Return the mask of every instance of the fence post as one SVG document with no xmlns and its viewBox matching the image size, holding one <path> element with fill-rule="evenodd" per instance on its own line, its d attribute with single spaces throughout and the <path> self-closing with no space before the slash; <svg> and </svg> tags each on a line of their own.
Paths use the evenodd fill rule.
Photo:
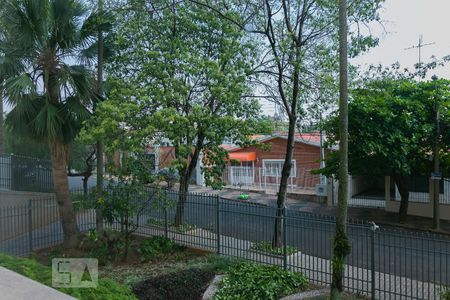
<svg viewBox="0 0 450 300">
<path fill-rule="evenodd" d="M 281 218 L 283 226 L 283 239 L 282 237 L 283 245 L 283 265 L 284 269 L 287 269 L 287 225 L 286 210 L 286 206 L 284 205 L 282 209 L 282 214 Z"/>
<path fill-rule="evenodd" d="M 33 245 L 32 228 L 33 230 L 32 221 L 32 201 L 30 198 L 28 201 L 28 227 L 29 247 L 29 252 L 30 256 L 33 250 Z"/>
<path fill-rule="evenodd" d="M 216 244 L 217 249 L 216 250 L 217 254 L 220 254 L 220 247 L 221 243 L 220 238 L 220 196 L 218 195 L 216 195 L 216 233 L 217 239 L 216 237 L 217 246 Z"/>
<path fill-rule="evenodd" d="M 371 236 L 371 299 L 375 299 L 375 291 L 376 293 L 375 282 L 376 282 L 375 277 L 376 272 L 375 271 L 375 238 L 376 230 L 380 227 L 374 223 L 376 222 L 371 222 L 371 228 L 370 226 Z"/>
</svg>

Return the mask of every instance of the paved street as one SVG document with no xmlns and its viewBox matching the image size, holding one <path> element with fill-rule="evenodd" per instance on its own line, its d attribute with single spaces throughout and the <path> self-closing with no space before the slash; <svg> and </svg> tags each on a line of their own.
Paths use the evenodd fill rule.
<svg viewBox="0 0 450 300">
<path fill-rule="evenodd" d="M 83 187 L 83 183 L 82 178 L 84 177 L 68 177 L 69 183 L 69 188 L 72 190 L 81 190 Z M 96 176 L 91 176 L 88 181 L 88 187 L 90 188 L 95 186 L 96 184 Z"/>
<path fill-rule="evenodd" d="M 419 233 L 412 230 L 383 228 L 375 234 L 375 271 L 430 282 L 435 282 L 448 285 L 450 281 L 450 240 L 444 237 Z M 219 214 L 220 232 L 221 236 L 254 242 L 263 241 L 272 241 L 275 211 L 274 207 L 257 204 L 247 203 L 221 198 Z M 293 246 L 309 257 L 315 257 L 318 261 L 307 262 L 310 267 L 319 267 L 320 259 L 327 259 L 331 258 L 332 240 L 334 233 L 334 220 L 331 216 L 315 215 L 290 208 L 287 212 L 286 233 L 288 246 Z M 211 232 L 217 232 L 217 197 L 203 196 L 188 196 L 188 201 L 185 208 L 185 222 Z M 352 224 L 348 228 L 352 246 L 352 252 L 348 259 L 347 263 L 355 267 L 370 269 L 372 265 L 371 244 L 371 232 L 367 224 Z M 33 246 L 39 248 L 59 243 L 63 237 L 61 227 L 59 223 L 53 223 L 33 231 Z M 28 253 L 29 238 L 27 234 L 11 240 L 0 242 L 0 251 L 24 255 Z M 149 218 L 164 220 L 164 213 L 150 203 L 140 219 L 140 223 L 144 229 L 152 226 L 144 225 Z M 88 210 L 78 216 L 78 221 L 83 231 L 95 227 L 95 217 L 92 210 Z M 174 218 L 175 208 L 168 210 L 168 218 L 169 224 Z M 239 244 L 226 246 L 241 253 Z M 174 201 L 177 194 L 173 194 Z"/>
<path fill-rule="evenodd" d="M 390 227 L 383 227 L 376 233 L 374 246 L 376 271 L 409 277 L 415 279 L 450 284 L 450 238 L 436 235 L 429 235 L 406 229 L 394 229 Z M 222 199 L 220 203 L 220 233 L 224 235 L 254 242 L 261 241 L 271 241 L 273 233 L 275 210 L 271 207 Z M 297 247 L 301 252 L 313 256 L 327 259 L 331 257 L 332 249 L 332 241 L 335 230 L 334 219 L 329 216 L 312 215 L 308 213 L 292 210 L 288 210 L 286 228 L 288 245 Z M 352 246 L 352 252 L 347 260 L 348 264 L 365 268 L 371 268 L 371 233 L 369 225 L 353 224 L 348 228 Z M 186 222 L 207 230 L 216 231 L 215 219 L 217 214 L 215 200 L 203 198 L 192 198 L 191 202 L 187 204 L 185 210 Z M 163 214 L 149 211 L 149 215 L 156 218 L 163 219 Z M 174 208 L 169 213 L 169 219 L 174 217 Z"/>
</svg>

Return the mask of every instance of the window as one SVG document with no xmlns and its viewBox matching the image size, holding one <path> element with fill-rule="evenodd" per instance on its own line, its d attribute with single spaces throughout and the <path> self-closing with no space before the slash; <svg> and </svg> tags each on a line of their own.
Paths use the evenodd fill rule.
<svg viewBox="0 0 450 300">
<path fill-rule="evenodd" d="M 264 176 L 277 177 L 281 177 L 282 170 L 284 162 L 284 160 L 282 159 L 263 159 L 263 172 Z M 292 166 L 290 174 L 290 177 L 296 177 L 296 161 L 292 159 Z"/>
</svg>

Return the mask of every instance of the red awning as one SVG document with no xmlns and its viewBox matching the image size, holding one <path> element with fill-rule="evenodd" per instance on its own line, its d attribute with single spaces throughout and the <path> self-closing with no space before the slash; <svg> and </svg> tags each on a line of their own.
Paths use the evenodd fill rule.
<svg viewBox="0 0 450 300">
<path fill-rule="evenodd" d="M 230 153 L 229 154 L 229 159 L 231 160 L 242 161 L 240 162 L 255 161 L 256 159 L 256 152 L 232 152 Z"/>
</svg>

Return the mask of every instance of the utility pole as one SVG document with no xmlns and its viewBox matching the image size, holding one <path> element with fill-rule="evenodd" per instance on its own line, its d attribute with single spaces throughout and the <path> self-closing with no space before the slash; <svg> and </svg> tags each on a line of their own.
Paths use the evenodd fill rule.
<svg viewBox="0 0 450 300">
<path fill-rule="evenodd" d="M 441 178 L 440 173 L 440 159 L 439 155 L 440 149 L 440 123 L 439 104 L 439 100 L 437 96 L 437 91 L 438 91 L 436 82 L 438 78 L 435 74 L 432 78 L 434 85 L 435 91 L 434 98 L 435 120 L 434 152 L 434 168 L 433 181 L 434 185 L 433 192 L 433 211 L 434 229 L 439 230 L 440 228 L 440 202 L 439 198 L 440 194 L 439 188 Z"/>
</svg>

